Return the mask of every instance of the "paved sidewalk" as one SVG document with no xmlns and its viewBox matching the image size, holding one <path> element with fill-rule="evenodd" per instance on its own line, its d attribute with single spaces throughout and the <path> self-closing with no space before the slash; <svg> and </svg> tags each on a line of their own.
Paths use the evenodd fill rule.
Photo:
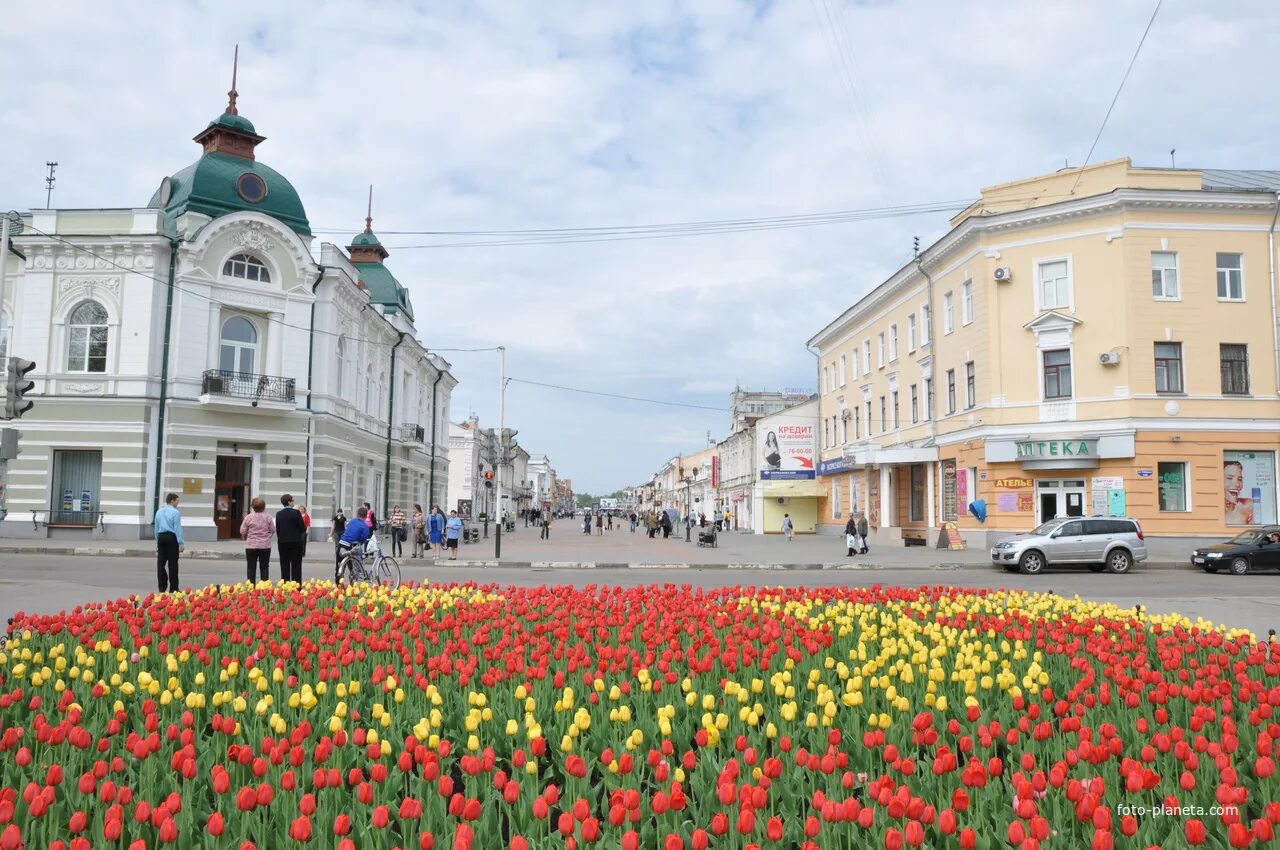
<svg viewBox="0 0 1280 850">
<path fill-rule="evenodd" d="M 875 545 L 869 554 L 847 557 L 842 537 L 830 535 L 802 535 L 789 542 L 779 535 L 756 535 L 734 532 L 720 534 L 715 548 L 685 542 L 683 533 L 666 540 L 649 538 L 642 532 L 631 533 L 625 526 L 600 534 L 582 535 L 580 523 L 561 521 L 553 526 L 551 540 L 541 540 L 536 529 L 520 527 L 502 537 L 502 558 L 494 558 L 494 537 L 460 547 L 457 561 L 441 559 L 438 566 L 494 567 L 499 566 L 549 569 L 722 567 L 732 569 L 844 569 L 863 570 L 894 569 L 992 569 L 987 549 L 952 550 L 896 545 Z M 36 554 L 152 558 L 156 551 L 149 541 L 111 541 L 88 538 L 82 541 L 0 539 L 0 554 Z M 1189 569 L 1190 542 L 1151 540 L 1149 559 L 1134 570 Z M 244 561 L 243 544 L 238 540 L 190 543 L 183 555 L 184 559 Z M 333 558 L 330 544 L 314 541 L 308 545 L 307 563 L 321 563 Z M 431 559 L 413 560 L 406 556 L 401 561 L 430 566 Z"/>
</svg>

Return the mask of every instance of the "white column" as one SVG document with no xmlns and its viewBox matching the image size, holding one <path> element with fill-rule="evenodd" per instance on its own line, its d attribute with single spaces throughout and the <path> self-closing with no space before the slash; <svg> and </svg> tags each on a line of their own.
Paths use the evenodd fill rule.
<svg viewBox="0 0 1280 850">
<path fill-rule="evenodd" d="M 284 340 L 286 329 L 283 322 L 284 314 L 277 312 L 267 313 L 268 320 L 267 333 L 267 349 L 265 366 L 263 373 L 270 376 L 280 376 L 282 371 Z"/>
<path fill-rule="evenodd" d="M 883 464 L 879 467 L 880 481 L 880 506 L 881 528 L 895 526 L 897 522 L 896 511 L 891 514 L 891 507 L 894 503 L 892 496 L 892 483 L 891 466 Z"/>
<path fill-rule="evenodd" d="M 207 356 L 212 358 L 212 368 L 220 368 L 220 348 L 221 314 L 220 304 L 210 303 L 209 308 L 208 352 Z M 198 371 L 203 372 L 204 366 Z"/>
<path fill-rule="evenodd" d="M 937 470 L 937 462 L 926 465 L 927 475 L 927 527 L 934 528 L 936 515 L 935 510 L 935 491 L 934 476 Z"/>
</svg>

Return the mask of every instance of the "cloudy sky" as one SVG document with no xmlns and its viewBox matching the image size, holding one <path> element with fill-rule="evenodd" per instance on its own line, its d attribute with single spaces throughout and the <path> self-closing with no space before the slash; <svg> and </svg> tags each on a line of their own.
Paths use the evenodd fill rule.
<svg viewBox="0 0 1280 850">
<path fill-rule="evenodd" d="M 946 230 L 946 212 L 741 233 L 535 245 L 453 233 L 602 227 L 786 216 L 969 199 L 983 186 L 1081 163 L 1155 5 L 1153 0 L 1041 0 L 1037 2 L 754 0 L 424 3 L 297 2 L 71 3 L 8 5 L 0 41 L 8 72 L 0 95 L 0 200 L 9 208 L 42 207 L 44 162 L 59 161 L 55 207 L 144 205 L 162 178 L 196 159 L 192 138 L 225 104 L 233 44 L 241 44 L 240 109 L 268 139 L 257 152 L 299 189 L 318 240 L 345 244 L 362 226 L 366 185 L 375 184 L 375 227 L 391 250 L 390 266 L 412 292 L 424 344 L 441 349 L 506 345 L 511 378 L 722 409 L 732 388 L 815 387 L 815 367 L 804 340 L 908 258 L 913 234 L 928 243 Z M 1128 155 L 1139 165 L 1178 165 L 1280 169 L 1280 105 L 1274 77 L 1280 8 L 1273 0 L 1166 0 L 1091 161 Z M 579 491 L 606 491 L 639 481 L 675 454 L 725 435 L 728 412 L 611 399 L 513 382 L 506 393 L 507 422 L 530 452 L 544 452 Z M 497 411 L 497 362 L 493 353 L 447 353 L 461 382 L 452 402 L 455 420 L 473 410 L 492 425 Z"/>
</svg>

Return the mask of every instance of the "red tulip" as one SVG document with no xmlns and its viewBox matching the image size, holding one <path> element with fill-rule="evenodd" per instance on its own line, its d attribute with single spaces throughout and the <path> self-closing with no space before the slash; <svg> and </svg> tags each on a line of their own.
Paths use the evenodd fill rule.
<svg viewBox="0 0 1280 850">
<path fill-rule="evenodd" d="M 371 822 L 373 827 L 379 829 L 384 828 L 388 825 L 390 817 L 388 806 L 382 805 L 375 808 L 372 814 Z"/>
<path fill-rule="evenodd" d="M 776 842 L 781 841 L 783 834 L 783 824 L 781 818 L 774 816 L 769 818 L 766 824 L 766 835 L 770 841 Z"/>
<path fill-rule="evenodd" d="M 206 831 L 212 836 L 217 837 L 223 834 L 225 827 L 224 819 L 222 814 L 218 812 L 214 812 L 208 818 L 206 822 Z"/>
<path fill-rule="evenodd" d="M 1202 821 L 1198 819 L 1189 819 L 1184 824 L 1184 835 L 1188 844 L 1195 846 L 1203 845 L 1206 840 L 1206 828 Z"/>
<path fill-rule="evenodd" d="M 345 836 L 350 832 L 351 826 L 350 818 L 346 813 L 336 815 L 332 829 L 333 834 L 339 836 Z"/>
<path fill-rule="evenodd" d="M 303 842 L 309 841 L 312 836 L 312 825 L 310 819 L 305 816 L 299 816 L 290 823 L 289 834 L 294 841 Z"/>
<path fill-rule="evenodd" d="M 621 850 L 638 850 L 639 846 L 639 834 L 633 830 L 629 830 L 623 834 L 621 841 Z"/>
</svg>

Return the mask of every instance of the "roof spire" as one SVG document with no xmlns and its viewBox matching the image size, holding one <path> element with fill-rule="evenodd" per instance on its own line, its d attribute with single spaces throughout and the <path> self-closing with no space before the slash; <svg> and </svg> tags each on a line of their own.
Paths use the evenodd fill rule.
<svg viewBox="0 0 1280 850">
<path fill-rule="evenodd" d="M 365 220 L 366 224 L 364 231 L 367 235 L 372 233 L 371 227 L 372 219 L 372 204 L 373 184 L 369 185 L 367 216 Z"/>
<path fill-rule="evenodd" d="M 232 115 L 238 115 L 236 103 L 238 95 L 236 88 L 236 83 L 238 67 L 238 44 L 236 44 L 233 56 L 233 74 L 231 88 L 228 93 L 229 99 L 228 105 L 225 112 Z"/>
</svg>

